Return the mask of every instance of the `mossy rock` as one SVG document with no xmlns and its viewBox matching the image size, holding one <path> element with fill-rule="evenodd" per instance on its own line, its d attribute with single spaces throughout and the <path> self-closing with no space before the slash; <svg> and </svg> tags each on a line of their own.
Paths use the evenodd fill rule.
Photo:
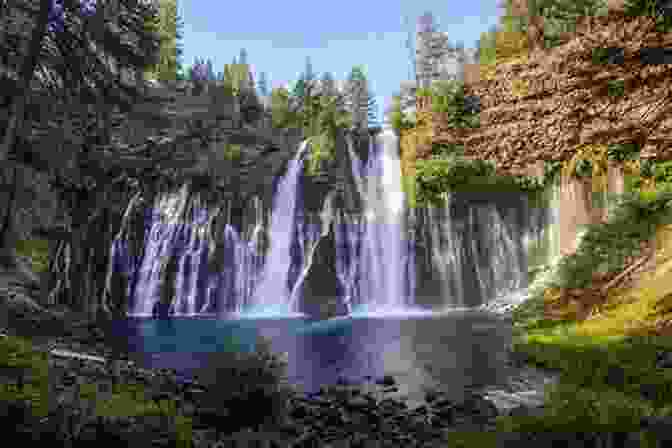
<svg viewBox="0 0 672 448">
<path fill-rule="evenodd" d="M 48 268 L 49 246 L 49 241 L 44 239 L 29 239 L 17 241 L 16 250 L 18 256 L 30 258 L 31 266 L 34 272 L 39 273 L 45 272 Z"/>
</svg>

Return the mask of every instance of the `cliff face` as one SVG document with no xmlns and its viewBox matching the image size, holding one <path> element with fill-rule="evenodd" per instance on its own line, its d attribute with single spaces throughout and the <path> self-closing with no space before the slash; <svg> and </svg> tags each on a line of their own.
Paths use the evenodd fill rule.
<svg viewBox="0 0 672 448">
<path fill-rule="evenodd" d="M 175 178 L 159 180 L 136 194 L 136 198 L 130 202 L 120 230 L 112 244 L 112 255 L 115 261 L 111 264 L 101 307 L 117 314 L 122 313 L 141 299 L 135 284 L 149 282 L 174 283 L 174 279 L 162 276 L 157 280 L 144 270 L 155 268 L 148 251 L 160 250 L 153 257 L 168 257 L 161 262 L 157 272 L 168 272 L 160 266 L 186 262 L 186 245 L 202 255 L 204 261 L 190 269 L 203 273 L 197 276 L 218 283 L 212 288 L 233 291 L 227 298 L 204 296 L 204 286 L 195 289 L 191 298 L 196 309 L 215 308 L 213 304 L 240 307 L 250 299 L 250 289 L 267 252 L 269 239 L 280 236 L 271 234 L 271 214 L 275 200 L 283 200 L 275 192 L 299 146 L 298 140 L 293 147 L 280 148 L 256 162 L 255 167 L 237 174 L 231 165 L 223 167 L 232 171 L 231 177 L 210 165 L 204 155 L 203 170 L 194 169 Z M 297 219 L 292 225 L 293 231 L 289 280 L 295 283 L 300 276 L 306 277 L 298 294 L 312 299 L 305 306 L 316 313 L 321 305 L 319 298 L 337 298 L 338 281 L 335 269 L 335 243 L 330 218 L 332 212 L 325 212 L 325 207 L 335 207 L 353 214 L 361 209 L 361 200 L 356 192 L 347 145 L 349 140 L 360 155 L 366 157 L 369 136 L 341 133 L 337 140 L 335 157 L 324 162 L 318 176 L 299 175 L 297 187 Z M 156 237 L 163 238 L 158 246 L 149 245 L 147 232 L 159 232 Z M 167 234 L 157 230 L 174 221 L 179 228 L 166 227 Z M 177 276 L 196 275 L 182 270 Z M 343 310 L 335 306 L 330 311 L 339 313 Z M 163 216 L 151 218 L 152 213 Z M 242 240 L 250 242 L 243 247 Z"/>
</svg>

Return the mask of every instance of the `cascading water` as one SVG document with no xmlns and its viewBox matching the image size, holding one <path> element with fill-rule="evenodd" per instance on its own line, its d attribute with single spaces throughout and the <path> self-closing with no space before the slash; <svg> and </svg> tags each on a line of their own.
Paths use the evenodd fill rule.
<svg viewBox="0 0 672 448">
<path fill-rule="evenodd" d="M 356 184 L 364 204 L 364 216 L 357 218 L 339 216 L 336 221 L 337 251 L 337 274 L 344 290 L 343 300 L 354 313 L 389 313 L 408 311 L 408 307 L 413 305 L 414 275 L 409 275 L 409 266 L 415 262 L 406 234 L 405 198 L 401 186 L 401 173 L 396 134 L 387 130 L 374 139 L 370 139 L 368 160 L 365 166 L 348 144 Z"/>
<path fill-rule="evenodd" d="M 243 223 L 242 235 L 231 225 L 230 202 L 216 207 L 203 203 L 200 193 L 192 191 L 187 182 L 177 191 L 162 191 L 155 196 L 151 209 L 144 213 L 142 250 L 139 254 L 131 255 L 129 236 L 133 207 L 142 207 L 139 195 L 132 201 L 122 228 L 111 246 L 109 285 L 120 283 L 129 285 L 125 291 L 129 298 L 129 316 L 150 316 L 157 301 L 169 303 L 173 314 L 177 316 L 209 315 L 227 313 L 241 315 L 272 314 L 291 315 L 297 309 L 301 293 L 299 284 L 305 276 L 306 260 L 320 234 L 320 229 L 303 223 L 303 215 L 297 212 L 301 197 L 297 186 L 303 165 L 303 159 L 308 143 L 304 142 L 288 165 L 287 173 L 278 183 L 269 229 L 266 233 L 263 207 L 259 198 L 253 198 L 254 213 L 253 222 Z M 220 232 L 215 231 L 214 219 L 222 214 L 222 209 L 227 210 Z M 265 255 L 261 252 L 262 238 L 267 234 L 270 242 Z"/>
<path fill-rule="evenodd" d="M 524 201 L 516 199 L 500 204 L 496 198 L 481 198 L 475 202 L 458 195 L 448 194 L 445 207 L 428 207 L 406 211 L 402 184 L 396 135 L 388 131 L 369 140 L 369 158 L 364 164 L 355 153 L 350 139 L 348 145 L 355 185 L 363 203 L 363 214 L 348 214 L 335 206 L 333 193 L 325 200 L 322 217 L 317 220 L 304 217 L 300 178 L 308 142 L 302 143 L 283 177 L 279 177 L 269 220 L 259 197 L 251 202 L 254 212 L 238 231 L 231 224 L 231 203 L 205 204 L 200 194 L 186 184 L 177 191 L 161 192 L 155 196 L 153 206 L 145 214 L 143 238 L 137 243 L 128 239 L 131 219 L 125 216 L 123 226 L 111 249 L 111 269 L 126 281 L 131 315 L 148 316 L 157 300 L 168 301 L 177 316 L 208 315 L 227 313 L 250 316 L 299 315 L 304 306 L 314 307 L 317 295 L 303 298 L 303 284 L 318 258 L 320 264 L 333 257 L 338 285 L 335 293 L 353 315 L 409 314 L 419 309 L 454 308 L 478 306 L 496 297 L 526 286 L 528 257 L 532 240 L 545 240 L 550 252 L 557 253 L 556 231 L 550 228 L 541 235 L 529 236 L 531 210 L 525 211 Z M 440 285 L 439 290 L 423 289 L 423 283 L 430 283 L 426 275 L 416 287 L 416 260 Z M 334 232 L 335 256 L 314 255 L 324 238 L 328 238 L 330 227 Z M 551 204 L 550 216 L 539 214 L 557 225 L 557 204 Z M 417 261 L 414 252 L 420 240 L 425 257 Z M 144 207 L 135 197 L 129 207 Z M 142 252 L 132 248 L 142 245 Z"/>
<path fill-rule="evenodd" d="M 188 184 L 184 184 L 178 192 L 166 192 L 158 194 L 144 224 L 146 229 L 143 245 L 144 252 L 135 269 L 128 256 L 128 243 L 120 234 L 114 242 L 111 253 L 116 272 L 125 274 L 129 281 L 130 316 L 151 316 L 154 304 L 159 300 L 170 301 L 174 316 L 210 315 L 230 311 L 242 312 L 249 301 L 251 287 L 257 276 L 263 257 L 257 250 L 259 245 L 258 237 L 263 229 L 263 223 L 259 215 L 250 241 L 242 240 L 236 230 L 228 223 L 224 226 L 221 244 L 217 245 L 213 240 L 214 219 L 222 209 L 209 210 L 201 201 L 198 194 L 190 194 Z"/>
<path fill-rule="evenodd" d="M 288 164 L 287 172 L 279 183 L 275 197 L 269 230 L 270 244 L 262 272 L 254 291 L 252 309 L 248 310 L 250 314 L 260 313 L 267 314 L 279 313 L 285 315 L 296 313 L 296 308 L 290 310 L 290 298 L 293 287 L 290 283 L 290 270 L 293 264 L 292 259 L 291 247 L 296 238 L 297 214 L 297 203 L 299 178 L 303 167 L 303 157 L 308 147 L 308 141 L 303 141 L 295 157 Z"/>
</svg>

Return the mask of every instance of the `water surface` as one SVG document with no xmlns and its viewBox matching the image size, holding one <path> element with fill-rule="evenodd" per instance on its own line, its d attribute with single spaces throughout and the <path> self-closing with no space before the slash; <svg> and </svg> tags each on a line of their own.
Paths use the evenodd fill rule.
<svg viewBox="0 0 672 448">
<path fill-rule="evenodd" d="M 204 364 L 209 354 L 218 351 L 252 351 L 259 336 L 267 338 L 273 351 L 287 353 L 287 372 L 290 383 L 307 392 L 313 392 L 325 385 L 334 384 L 340 376 L 356 381 L 365 381 L 367 376 L 375 378 L 393 374 L 399 386 L 399 395 L 408 397 L 411 405 L 421 398 L 426 387 L 439 388 L 457 399 L 468 386 L 487 386 L 503 382 L 509 373 L 504 362 L 506 349 L 511 339 L 510 324 L 486 313 L 464 310 L 430 314 L 348 317 L 319 321 L 302 318 L 264 318 L 244 319 L 182 318 L 166 321 L 133 318 L 117 324 L 116 332 L 127 339 L 134 358 L 148 367 L 175 368 L 181 376 L 189 377 L 194 369 Z"/>
</svg>

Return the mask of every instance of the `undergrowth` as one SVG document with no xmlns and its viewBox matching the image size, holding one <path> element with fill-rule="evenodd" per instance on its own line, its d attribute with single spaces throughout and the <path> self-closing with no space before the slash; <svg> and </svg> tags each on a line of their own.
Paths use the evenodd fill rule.
<svg viewBox="0 0 672 448">
<path fill-rule="evenodd" d="M 55 378 L 46 353 L 35 351 L 27 339 L 8 336 L 0 339 L 0 405 L 3 410 L 3 421 L 16 426 L 17 436 L 23 427 L 28 428 L 29 437 L 42 441 L 78 443 L 86 426 L 95 427 L 102 422 L 113 422 L 119 418 L 134 418 L 161 417 L 170 439 L 170 447 L 191 447 L 196 408 L 228 410 L 231 416 L 245 417 L 220 419 L 225 427 L 220 430 L 234 432 L 244 427 L 253 427 L 278 418 L 287 400 L 289 389 L 281 387 L 284 364 L 268 351 L 268 346 L 259 344 L 256 352 L 244 355 L 218 354 L 200 371 L 199 380 L 208 389 L 206 393 L 191 399 L 194 408 L 186 412 L 184 398 L 176 394 L 176 385 L 157 381 L 150 384 L 119 377 L 112 381 L 93 381 L 86 377 L 77 375 L 73 382 L 64 382 Z M 247 412 L 232 412 L 242 406 Z"/>
<path fill-rule="evenodd" d="M 607 273 L 617 272 L 623 269 L 625 260 L 629 256 L 641 255 L 641 243 L 648 241 L 653 237 L 658 226 L 671 222 L 670 205 L 672 205 L 672 189 L 667 185 L 650 192 L 637 192 L 624 195 L 614 212 L 614 217 L 604 224 L 589 226 L 575 255 L 564 259 L 559 268 L 558 282 L 554 286 L 561 288 L 582 288 L 589 284 L 595 271 Z"/>
<path fill-rule="evenodd" d="M 30 259 L 33 271 L 39 273 L 46 271 L 48 267 L 48 241 L 43 239 L 30 239 L 26 240 L 20 240 L 17 242 L 16 249 L 17 255 L 24 257 L 28 257 Z"/>
<path fill-rule="evenodd" d="M 514 336 L 513 352 L 531 364 L 561 371 L 560 383 L 547 389 L 544 413 L 534 416 L 500 417 L 497 428 L 503 432 L 545 433 L 573 433 L 591 437 L 601 433 L 638 433 L 640 446 L 658 446 L 662 436 L 651 431 L 642 431 L 642 418 L 649 416 L 672 416 L 672 370 L 656 367 L 657 354 L 663 351 L 672 351 L 672 341 L 662 336 L 638 335 L 625 326 L 622 318 L 620 327 L 609 325 L 614 316 L 587 330 L 592 321 L 552 320 L 545 316 L 546 294 L 551 287 L 557 290 L 589 287 L 595 271 L 616 273 L 624 270 L 626 257 L 640 254 L 642 242 L 652 240 L 660 226 L 669 222 L 672 193 L 668 184 L 651 191 L 633 192 L 622 197 L 608 222 L 589 227 L 575 254 L 563 258 L 549 281 L 532 292 L 531 297 L 513 312 Z M 641 308 L 649 302 L 637 308 L 639 313 L 652 312 Z"/>
</svg>

